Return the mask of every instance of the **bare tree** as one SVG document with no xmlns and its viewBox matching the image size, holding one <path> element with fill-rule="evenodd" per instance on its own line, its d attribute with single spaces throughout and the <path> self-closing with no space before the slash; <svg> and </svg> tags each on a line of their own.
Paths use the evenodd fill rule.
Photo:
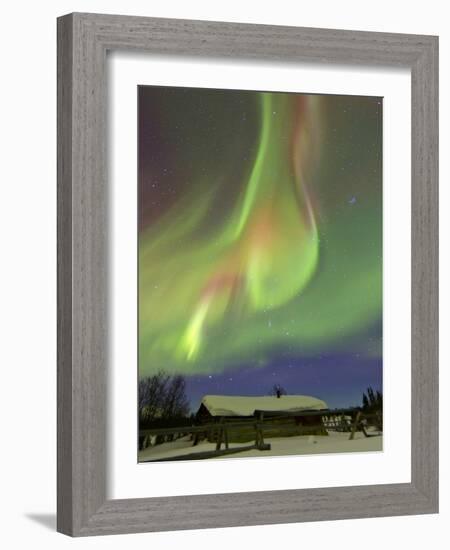
<svg viewBox="0 0 450 550">
<path fill-rule="evenodd" d="M 188 415 L 189 411 L 189 402 L 186 395 L 186 383 L 184 377 L 180 375 L 174 375 L 167 385 L 165 397 L 162 409 L 162 416 L 166 418 L 169 417 L 183 417 Z"/>
<path fill-rule="evenodd" d="M 269 392 L 269 395 L 278 397 L 279 398 L 283 395 L 287 395 L 287 391 L 282 386 L 278 384 L 274 384 Z"/>
<path fill-rule="evenodd" d="M 139 391 L 138 404 L 140 421 L 150 421 L 159 418 L 164 418 L 183 417 L 188 415 L 190 407 L 186 394 L 186 383 L 184 377 L 180 375 L 176 375 L 170 376 L 161 370 L 154 375 L 139 380 Z"/>
<path fill-rule="evenodd" d="M 139 380 L 139 392 L 138 405 L 140 418 L 144 420 L 149 420 L 161 416 L 170 377 L 161 370 L 154 375 Z"/>
</svg>

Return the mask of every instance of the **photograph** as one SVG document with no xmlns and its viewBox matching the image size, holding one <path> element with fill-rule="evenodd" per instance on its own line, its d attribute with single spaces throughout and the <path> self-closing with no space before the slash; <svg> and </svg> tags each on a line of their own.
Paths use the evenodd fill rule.
<svg viewBox="0 0 450 550">
<path fill-rule="evenodd" d="M 383 451 L 383 240 L 382 97 L 138 85 L 138 107 L 138 437 L 138 462 L 258 457 Z"/>
</svg>

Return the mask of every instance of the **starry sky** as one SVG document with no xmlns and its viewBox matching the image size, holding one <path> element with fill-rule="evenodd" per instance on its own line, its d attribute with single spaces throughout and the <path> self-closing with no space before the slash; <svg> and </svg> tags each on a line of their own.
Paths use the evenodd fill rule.
<svg viewBox="0 0 450 550">
<path fill-rule="evenodd" d="M 139 210 L 139 374 L 142 378 L 159 370 L 184 375 L 193 412 L 204 394 L 266 395 L 274 384 L 281 384 L 289 394 L 309 394 L 325 400 L 331 408 L 359 404 L 366 387 L 382 388 L 382 98 L 143 86 L 138 86 Z"/>
</svg>

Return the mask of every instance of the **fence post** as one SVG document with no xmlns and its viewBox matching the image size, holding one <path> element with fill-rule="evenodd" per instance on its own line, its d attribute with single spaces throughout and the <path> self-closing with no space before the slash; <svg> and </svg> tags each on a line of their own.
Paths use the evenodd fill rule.
<svg viewBox="0 0 450 550">
<path fill-rule="evenodd" d="M 355 432 L 359 423 L 359 422 L 361 415 L 361 411 L 358 411 L 355 417 L 355 419 L 352 425 L 351 432 L 349 439 L 349 440 L 353 440 L 354 438 Z"/>
<path fill-rule="evenodd" d="M 220 421 L 220 425 L 218 433 L 218 437 L 216 445 L 216 451 L 219 451 L 221 448 L 222 441 L 224 428 L 223 427 L 223 417 L 221 417 L 219 423 Z"/>
</svg>

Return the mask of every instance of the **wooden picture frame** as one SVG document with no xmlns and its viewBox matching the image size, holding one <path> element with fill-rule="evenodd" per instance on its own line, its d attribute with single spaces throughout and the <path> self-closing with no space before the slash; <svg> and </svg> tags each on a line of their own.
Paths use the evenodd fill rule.
<svg viewBox="0 0 450 550">
<path fill-rule="evenodd" d="M 57 531 L 75 536 L 220 527 L 431 513 L 438 512 L 438 37 L 427 36 L 164 19 L 76 13 L 58 18 L 58 480 Z M 386 65 L 411 69 L 412 95 L 412 310 L 411 483 L 116 500 L 106 499 L 106 382 L 108 359 L 108 183 L 106 171 L 106 51 L 124 49 L 160 54 L 284 60 L 334 64 Z"/>
</svg>

